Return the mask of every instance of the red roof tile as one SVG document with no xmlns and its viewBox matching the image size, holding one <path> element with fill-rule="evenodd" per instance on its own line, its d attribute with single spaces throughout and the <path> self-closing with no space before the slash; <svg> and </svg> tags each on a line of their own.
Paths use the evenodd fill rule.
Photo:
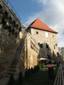
<svg viewBox="0 0 64 85">
<path fill-rule="evenodd" d="M 46 24 L 39 19 L 37 19 L 33 21 L 29 26 L 29 27 L 40 30 L 46 31 L 54 33 L 58 33 L 57 32 L 53 30 Z"/>
</svg>

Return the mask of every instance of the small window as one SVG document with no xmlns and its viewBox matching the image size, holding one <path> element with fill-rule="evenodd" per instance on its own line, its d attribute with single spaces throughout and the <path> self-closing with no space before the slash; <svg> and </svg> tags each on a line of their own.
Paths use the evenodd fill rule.
<svg viewBox="0 0 64 85">
<path fill-rule="evenodd" d="M 54 45 L 57 46 L 57 44 Z"/>
<path fill-rule="evenodd" d="M 41 47 L 39 48 L 43 48 L 43 44 L 38 43 L 38 45 Z"/>
<path fill-rule="evenodd" d="M 57 46 L 57 45 L 56 43 L 54 46 L 54 50 Z"/>
<path fill-rule="evenodd" d="M 54 35 L 51 36 L 54 37 Z"/>
<path fill-rule="evenodd" d="M 35 33 L 38 34 L 38 32 Z"/>
<path fill-rule="evenodd" d="M 2 7 L 0 4 L 0 9 L 1 11 Z"/>
<path fill-rule="evenodd" d="M 55 45 L 54 48 L 55 50 Z"/>
<path fill-rule="evenodd" d="M 46 48 L 49 48 L 48 44 L 46 44 Z"/>
</svg>

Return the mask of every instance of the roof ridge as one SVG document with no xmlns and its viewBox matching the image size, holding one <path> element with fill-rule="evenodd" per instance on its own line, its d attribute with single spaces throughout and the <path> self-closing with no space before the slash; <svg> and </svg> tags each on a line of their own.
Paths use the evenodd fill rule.
<svg viewBox="0 0 64 85">
<path fill-rule="evenodd" d="M 54 33 L 58 33 L 57 32 L 53 30 L 53 29 L 49 27 L 49 25 L 44 22 L 38 18 L 34 20 L 28 27 L 30 28 L 34 28 L 40 30 L 46 31 Z"/>
</svg>

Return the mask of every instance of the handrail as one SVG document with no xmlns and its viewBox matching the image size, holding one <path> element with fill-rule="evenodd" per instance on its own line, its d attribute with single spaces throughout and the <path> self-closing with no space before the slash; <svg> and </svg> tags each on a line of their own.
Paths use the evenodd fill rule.
<svg viewBox="0 0 64 85">
<path fill-rule="evenodd" d="M 61 63 L 58 69 L 58 70 L 54 83 L 54 85 L 64 85 L 64 81 L 63 72 L 63 65 Z"/>
</svg>

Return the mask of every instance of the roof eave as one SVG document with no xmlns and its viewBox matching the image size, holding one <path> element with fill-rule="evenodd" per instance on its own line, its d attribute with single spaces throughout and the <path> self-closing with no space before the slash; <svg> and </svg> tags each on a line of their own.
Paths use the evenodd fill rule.
<svg viewBox="0 0 64 85">
<path fill-rule="evenodd" d="M 28 28 L 33 28 L 39 30 L 45 31 L 57 34 L 59 33 L 55 31 L 51 31 L 40 29 L 39 27 L 39 29 L 34 27 L 30 27 Z"/>
</svg>

